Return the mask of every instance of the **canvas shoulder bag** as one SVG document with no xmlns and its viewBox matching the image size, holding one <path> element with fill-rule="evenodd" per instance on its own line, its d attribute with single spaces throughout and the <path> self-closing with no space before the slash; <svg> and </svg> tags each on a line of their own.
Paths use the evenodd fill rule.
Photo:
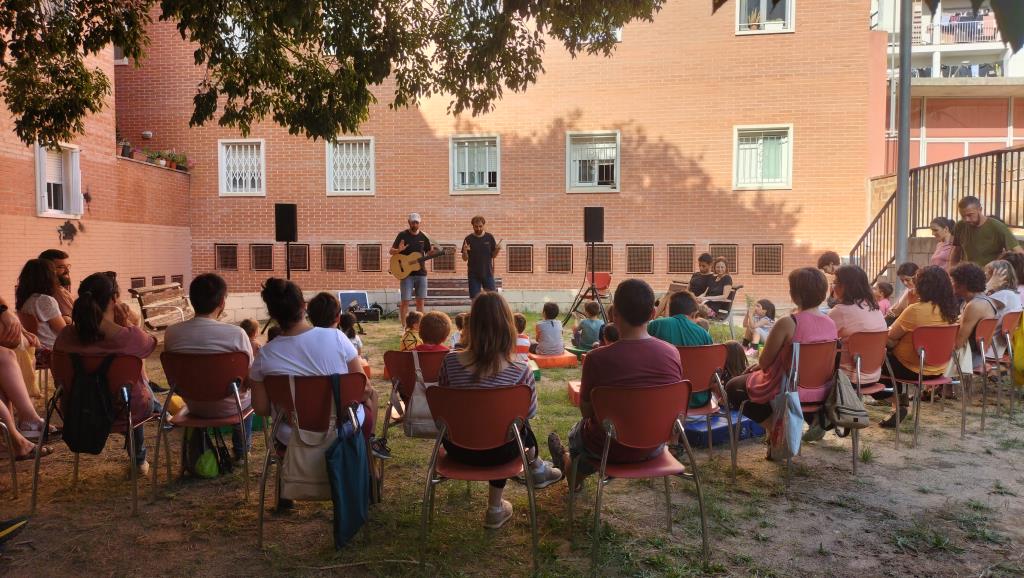
<svg viewBox="0 0 1024 578">
<path fill-rule="evenodd" d="M 804 420 L 802 408 L 800 404 L 799 395 L 792 381 L 792 370 L 799 365 L 799 343 L 793 343 L 790 370 L 783 376 L 778 395 L 770 402 L 773 409 L 773 424 L 769 436 L 771 456 L 774 460 L 783 460 L 798 455 L 801 446 Z"/>
<path fill-rule="evenodd" d="M 840 437 L 845 437 L 851 429 L 862 429 L 869 425 L 869 417 L 861 399 L 846 373 L 840 369 L 837 374 L 825 405 L 826 416 L 829 421 L 836 426 L 836 434 Z"/>
<path fill-rule="evenodd" d="M 439 382 L 425 382 L 419 360 L 417 351 L 412 351 L 416 377 L 415 386 L 404 414 L 403 428 L 405 435 L 409 437 L 435 439 L 439 433 L 425 396 L 425 390 L 430 387 L 437 386 Z"/>
<path fill-rule="evenodd" d="M 325 432 L 303 430 L 299 421 L 297 412 L 292 411 L 292 432 L 281 467 L 281 498 L 294 500 L 323 501 L 331 499 L 332 495 L 326 467 L 326 452 L 338 437 L 336 431 L 336 416 L 333 409 L 330 424 Z M 295 408 L 295 384 L 293 376 L 288 376 L 289 385 L 293 406 Z M 336 380 L 339 376 L 333 375 L 331 380 Z"/>
</svg>

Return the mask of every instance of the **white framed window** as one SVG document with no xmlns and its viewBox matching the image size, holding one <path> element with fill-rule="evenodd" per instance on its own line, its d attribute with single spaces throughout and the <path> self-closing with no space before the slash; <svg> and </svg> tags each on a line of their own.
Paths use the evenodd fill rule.
<svg viewBox="0 0 1024 578">
<path fill-rule="evenodd" d="M 339 137 L 333 142 L 328 142 L 326 146 L 327 156 L 327 196 L 367 196 L 375 194 L 375 137 Z"/>
<path fill-rule="evenodd" d="M 793 131 L 792 125 L 772 125 L 757 127 L 734 127 L 734 189 L 791 189 L 792 185 Z"/>
<path fill-rule="evenodd" d="M 266 196 L 265 178 L 266 174 L 265 153 L 265 143 L 263 139 L 235 139 L 233 140 L 218 140 L 219 151 L 218 156 L 219 188 L 219 196 Z"/>
<path fill-rule="evenodd" d="M 451 136 L 450 141 L 450 193 L 455 194 L 498 194 L 500 190 L 500 135 L 475 135 L 473 136 Z"/>
<path fill-rule="evenodd" d="M 113 47 L 113 59 L 115 65 L 129 65 L 129 60 L 125 55 L 123 50 L 121 46 L 114 44 Z"/>
<path fill-rule="evenodd" d="M 620 169 L 620 131 L 599 131 L 597 132 L 568 132 L 566 143 L 566 184 L 568 192 L 618 192 L 621 180 Z"/>
<path fill-rule="evenodd" d="M 756 34 L 787 33 L 795 31 L 795 0 L 737 0 L 735 3 L 737 7 L 737 21 L 736 34 Z"/>
<path fill-rule="evenodd" d="M 36 169 L 37 215 L 47 217 L 80 217 L 83 213 L 83 200 L 81 189 L 80 152 L 77 146 L 61 145 L 57 148 L 47 148 L 35 145 Z"/>
</svg>

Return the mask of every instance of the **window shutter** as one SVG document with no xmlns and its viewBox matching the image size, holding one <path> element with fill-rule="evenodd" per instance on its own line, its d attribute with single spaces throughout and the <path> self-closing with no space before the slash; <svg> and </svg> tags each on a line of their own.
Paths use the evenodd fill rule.
<svg viewBox="0 0 1024 578">
<path fill-rule="evenodd" d="M 46 181 L 48 157 L 45 150 L 40 145 L 35 144 L 36 170 L 37 209 L 40 214 L 48 211 L 47 202 Z"/>
<path fill-rule="evenodd" d="M 79 149 L 72 149 L 68 151 L 70 159 L 69 179 L 70 183 L 68 195 L 70 200 L 69 213 L 76 215 L 82 215 L 84 212 L 84 205 L 81 188 L 80 153 Z"/>
</svg>

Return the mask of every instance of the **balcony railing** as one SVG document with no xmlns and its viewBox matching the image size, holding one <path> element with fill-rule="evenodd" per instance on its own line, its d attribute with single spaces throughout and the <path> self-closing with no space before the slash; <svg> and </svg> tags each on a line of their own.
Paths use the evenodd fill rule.
<svg viewBox="0 0 1024 578">
<path fill-rule="evenodd" d="M 917 39 L 919 45 L 951 45 L 1001 42 L 1000 34 L 993 17 L 989 16 L 982 20 L 974 20 L 951 22 L 937 26 L 930 24 L 922 24 L 921 33 Z"/>
<path fill-rule="evenodd" d="M 942 65 L 939 74 L 934 74 L 932 67 L 921 67 L 912 69 L 911 74 L 914 77 L 927 78 L 933 77 L 956 78 L 976 78 L 999 77 L 1003 77 L 1003 68 L 1002 63 L 994 62 L 995 63 L 975 64 L 947 65 Z"/>
</svg>

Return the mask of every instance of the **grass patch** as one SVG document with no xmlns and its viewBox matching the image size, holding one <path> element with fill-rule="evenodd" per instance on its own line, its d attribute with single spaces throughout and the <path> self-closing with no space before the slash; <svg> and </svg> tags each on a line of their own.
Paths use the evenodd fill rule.
<svg viewBox="0 0 1024 578">
<path fill-rule="evenodd" d="M 902 553 L 946 552 L 957 554 L 963 553 L 964 549 L 956 544 L 949 536 L 942 533 L 922 520 L 918 519 L 911 525 L 897 530 L 893 537 L 893 545 Z"/>
<path fill-rule="evenodd" d="M 994 495 L 1017 496 L 1017 494 L 1005 486 L 998 480 L 996 480 L 993 485 L 993 489 L 989 493 Z"/>
<path fill-rule="evenodd" d="M 969 541 L 996 544 L 1003 544 L 1009 541 L 1007 537 L 991 528 L 989 524 L 989 515 L 993 510 L 990 506 L 975 500 L 968 500 L 959 508 L 952 508 L 943 514 L 943 518 L 956 524 L 958 528 L 964 532 Z"/>
<path fill-rule="evenodd" d="M 863 447 L 860 452 L 860 461 L 865 464 L 873 462 L 875 457 L 873 451 L 870 447 Z"/>
<path fill-rule="evenodd" d="M 1015 437 L 1001 440 L 998 443 L 998 448 L 1005 451 L 1012 450 L 1017 450 L 1024 449 L 1024 440 Z"/>
</svg>

